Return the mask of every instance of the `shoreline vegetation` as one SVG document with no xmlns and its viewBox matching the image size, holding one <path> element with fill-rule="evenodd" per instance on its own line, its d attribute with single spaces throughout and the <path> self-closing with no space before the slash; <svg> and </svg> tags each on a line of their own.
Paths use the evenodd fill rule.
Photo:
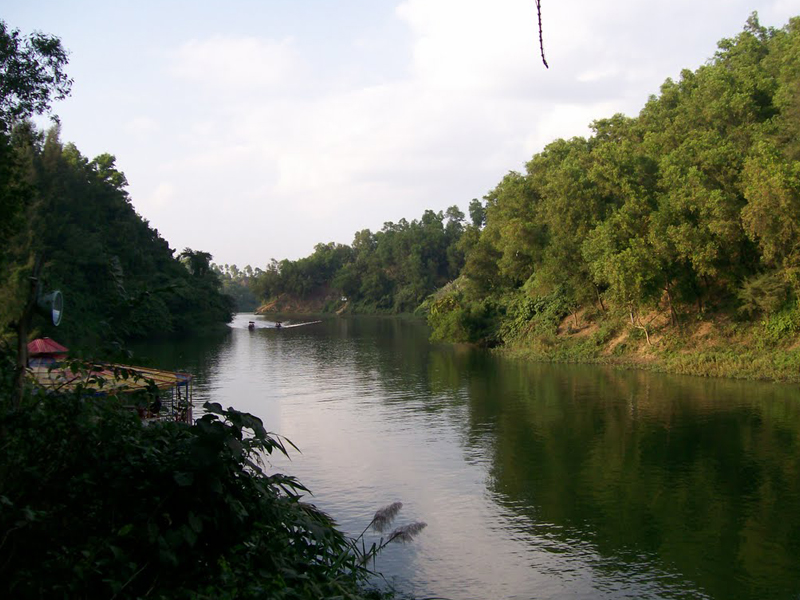
<svg viewBox="0 0 800 600">
<path fill-rule="evenodd" d="M 114 386 L 103 396 L 79 388 L 54 393 L 29 385 L 19 407 L 9 404 L 14 360 L 8 351 L 0 355 L 0 427 L 4 450 L 0 458 L 0 589 L 13 598 L 99 597 L 112 598 L 336 598 L 366 600 L 394 597 L 392 592 L 377 589 L 370 566 L 386 544 L 410 540 L 426 526 L 416 521 L 389 532 L 370 548 L 340 532 L 332 518 L 304 499 L 310 492 L 296 478 L 266 469 L 267 457 L 274 453 L 288 455 L 292 442 L 267 431 L 258 417 L 206 402 L 204 415 L 191 424 L 167 420 L 145 423 L 134 408 L 152 404 L 149 387 L 136 394 L 114 395 Z M 379 510 L 364 530 L 385 531 L 401 505 Z"/>
<path fill-rule="evenodd" d="M 738 324 L 707 318 L 685 326 L 678 332 L 656 326 L 649 331 L 650 345 L 642 331 L 622 322 L 585 322 L 578 326 L 562 323 L 555 335 L 515 342 L 497 350 L 510 358 L 541 362 L 597 364 L 682 375 L 768 381 L 779 383 L 800 383 L 800 344 L 795 341 L 780 341 L 765 336 L 761 324 Z M 571 316 L 564 320 L 573 321 Z"/>
<path fill-rule="evenodd" d="M 633 326 L 621 319 L 581 311 L 575 315 L 567 315 L 549 334 L 539 335 L 530 330 L 518 339 L 493 347 L 492 351 L 513 359 L 549 363 L 596 364 L 653 371 L 671 374 L 794 383 L 800 382 L 800 340 L 766 332 L 764 323 L 737 323 L 723 317 L 708 316 L 674 329 L 669 326 L 667 314 L 653 312 L 647 317 L 649 342 L 643 330 Z M 326 311 L 316 304 L 307 304 L 295 299 L 283 299 L 282 302 L 263 305 L 254 314 L 282 316 L 330 315 L 337 311 Z M 386 314 L 370 312 L 362 315 L 426 320 L 428 315 L 417 313 Z M 434 337 L 433 341 L 451 343 L 451 339 Z M 459 342 L 477 346 L 475 342 Z"/>
<path fill-rule="evenodd" d="M 81 370 L 97 387 L 45 391 L 27 377 L 27 336 L 52 335 L 70 346 L 72 354 L 98 360 L 123 354 L 125 341 L 212 330 L 230 321 L 236 297 L 223 293 L 223 282 L 210 267 L 211 254 L 186 248 L 178 254 L 134 209 L 112 155 L 103 154 L 90 161 L 72 144 L 61 144 L 57 125 L 44 134 L 29 119 L 50 112 L 51 102 L 68 97 L 73 82 L 64 71 L 69 56 L 57 37 L 35 32 L 26 36 L 0 19 L 0 215 L 0 443 L 0 596 L 12 598 L 317 598 L 376 599 L 394 597 L 393 593 L 373 589 L 369 565 L 387 542 L 409 540 L 425 526 L 415 522 L 391 532 L 370 549 L 338 530 L 333 519 L 302 499 L 309 491 L 293 477 L 266 471 L 262 460 L 273 452 L 285 453 L 290 442 L 266 431 L 259 418 L 211 402 L 194 425 L 172 421 L 144 422 L 136 411 L 159 401 L 155 383 L 135 397 L 115 396 L 113 384 L 105 388 L 91 362 L 72 361 L 68 368 Z M 38 288 L 61 290 L 67 307 L 62 326 L 32 320 Z"/>
<path fill-rule="evenodd" d="M 98 360 L 130 340 L 165 334 L 189 334 L 201 326 L 229 322 L 234 307 L 254 309 L 263 299 L 283 299 L 281 309 L 297 311 L 304 304 L 328 313 L 415 314 L 427 319 L 433 340 L 476 344 L 527 359 L 629 365 L 678 373 L 800 381 L 800 17 L 780 29 L 763 28 L 754 14 L 737 37 L 721 41 L 714 57 L 701 68 L 667 80 L 636 117 L 616 115 L 593 122 L 591 137 L 555 140 L 526 164 L 524 173 L 510 172 L 481 200 L 471 200 L 468 219 L 458 206 L 356 233 L 352 245 L 318 243 L 310 257 L 270 262 L 265 269 L 212 264 L 210 253 L 187 248 L 178 254 L 133 208 L 124 176 L 109 153 L 89 160 L 74 145 L 61 143 L 58 127 L 39 132 L 29 119 L 50 112 L 51 102 L 68 96 L 72 82 L 63 71 L 68 59 L 59 39 L 38 33 L 25 37 L 0 20 L 0 36 L 19 75 L 0 99 L 0 310 L 4 327 L 29 312 L 25 298 L 34 264 L 44 261 L 42 284 L 63 291 L 67 308 L 63 326 L 38 325 L 34 334 L 50 335 Z M 215 405 L 194 425 L 143 425 L 129 409 L 77 395 L 43 398 L 43 392 L 29 389 L 22 404 L 11 403 L 15 369 L 14 338 L 5 327 L 0 342 L 0 429 L 5 447 L 0 459 L 0 580 L 9 597 L 303 598 L 364 596 L 363 564 L 330 518 L 300 500 L 301 484 L 289 476 L 261 473 L 252 453 L 283 448 L 254 417 Z"/>
<path fill-rule="evenodd" d="M 510 172 L 481 200 L 471 200 L 468 219 L 455 205 L 444 212 L 426 211 L 419 220 L 386 223 L 379 232 L 358 231 L 351 246 L 319 243 L 311 256 L 294 261 L 272 261 L 267 268 L 237 279 L 229 265 L 215 267 L 222 277 L 252 290 L 263 302 L 262 310 L 365 314 L 415 313 L 426 318 L 435 341 L 481 344 L 512 356 L 544 361 L 603 363 L 683 374 L 800 382 L 800 87 L 800 17 L 779 29 L 762 27 L 753 13 L 738 36 L 721 40 L 713 58 L 695 71 L 684 70 L 677 81 L 668 78 L 635 118 L 619 114 L 593 122 L 591 137 L 555 140 L 528 162 L 524 172 Z"/>
</svg>

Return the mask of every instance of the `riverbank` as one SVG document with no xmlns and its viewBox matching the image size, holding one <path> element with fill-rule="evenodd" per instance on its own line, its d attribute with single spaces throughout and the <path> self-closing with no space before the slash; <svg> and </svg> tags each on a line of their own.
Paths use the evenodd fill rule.
<svg viewBox="0 0 800 600">
<path fill-rule="evenodd" d="M 724 316 L 714 316 L 676 325 L 670 324 L 668 315 L 653 313 L 638 321 L 636 327 L 622 318 L 592 315 L 581 312 L 563 319 L 554 333 L 529 332 L 507 343 L 496 351 L 510 357 L 542 362 L 606 364 L 675 374 L 784 382 L 800 382 L 800 337 L 797 333 L 776 331 L 763 322 L 736 322 Z"/>
<path fill-rule="evenodd" d="M 724 313 L 709 314 L 703 317 L 684 318 L 677 324 L 672 323 L 668 311 L 655 311 L 637 318 L 635 326 L 625 315 L 582 310 L 566 317 L 555 327 L 540 327 L 532 321 L 527 329 L 505 337 L 495 351 L 508 357 L 541 362 L 603 364 L 675 374 L 782 382 L 800 382 L 800 334 L 791 327 L 776 326 L 772 320 L 758 321 L 737 321 Z M 351 303 L 338 296 L 330 294 L 302 299 L 282 294 L 257 308 L 256 314 L 289 315 L 357 314 L 384 315 L 390 314 Z M 391 317 L 409 318 L 411 314 L 405 313 Z"/>
</svg>

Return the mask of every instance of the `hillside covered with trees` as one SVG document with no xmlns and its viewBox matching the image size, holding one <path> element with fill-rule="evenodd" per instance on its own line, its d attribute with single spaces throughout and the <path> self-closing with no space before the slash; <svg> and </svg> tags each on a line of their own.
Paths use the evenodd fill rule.
<svg viewBox="0 0 800 600">
<path fill-rule="evenodd" d="M 631 340 L 649 347 L 701 321 L 713 321 L 734 336 L 752 324 L 761 342 L 790 347 L 800 327 L 800 23 L 797 17 L 781 29 L 763 28 L 754 14 L 737 37 L 720 41 L 716 55 L 696 71 L 683 70 L 679 81 L 667 80 L 636 117 L 616 115 L 593 122 L 591 137 L 555 140 L 528 162 L 524 173 L 510 172 L 480 201 L 471 203 L 469 224 L 457 208 L 448 209 L 446 225 L 443 215 L 427 211 L 421 221 L 386 225 L 380 233 L 358 232 L 352 246 L 319 245 L 309 258 L 275 263 L 255 281 L 254 288 L 265 299 L 284 293 L 303 296 L 325 287 L 356 301 L 354 307 L 400 312 L 422 307 L 437 339 L 523 347 L 542 359 L 560 352 L 568 359 L 591 359 L 609 350 L 608 343 L 626 327 Z M 561 334 L 575 334 L 570 342 Z"/>
<path fill-rule="evenodd" d="M 678 83 L 668 79 L 635 119 L 619 115 L 593 122 L 593 137 L 554 141 L 528 162 L 525 174 L 509 173 L 486 198 L 486 224 L 467 254 L 464 275 L 467 301 L 499 299 L 511 294 L 532 299 L 553 296 L 569 310 L 590 306 L 605 310 L 608 304 L 625 309 L 637 323 L 645 309 L 664 302 L 675 325 L 689 312 L 703 313 L 710 306 L 768 316 L 795 309 L 800 283 L 797 278 L 800 243 L 797 226 L 800 207 L 797 134 L 800 100 L 800 19 L 780 31 L 764 29 L 753 16 L 737 39 L 723 40 L 713 61 L 694 72 L 684 71 Z M 533 307 L 519 306 L 515 312 L 535 311 Z"/>
<path fill-rule="evenodd" d="M 32 278 L 43 277 L 48 288 L 61 287 L 68 303 L 59 339 L 84 341 L 92 358 L 101 357 L 103 342 L 170 332 L 184 332 L 229 319 L 233 299 L 220 293 L 221 281 L 210 265 L 211 254 L 186 248 L 176 258 L 165 240 L 134 212 L 124 188 L 127 182 L 109 154 L 88 161 L 73 145 L 60 143 L 57 127 L 43 135 L 25 119 L 49 111 L 51 102 L 69 93 L 71 82 L 63 72 L 67 56 L 58 38 L 39 33 L 24 36 L 0 20 L 0 318 L 4 326 L 0 339 L 0 533 L 0 596 L 10 598 L 367 598 L 382 598 L 388 595 L 368 588 L 371 574 L 367 566 L 390 541 L 406 540 L 425 525 L 413 523 L 388 535 L 384 544 L 368 550 L 336 529 L 331 518 L 301 498 L 308 491 L 297 479 L 265 469 L 264 457 L 275 452 L 286 454 L 290 442 L 267 432 L 259 418 L 207 402 L 204 415 L 191 424 L 162 418 L 145 423 L 136 409 L 160 401 L 154 380 L 134 394 L 110 384 L 92 362 L 53 366 L 77 385 L 36 386 L 26 375 L 25 354 L 11 349 L 28 345 L 26 328 L 10 321 L 30 318 Z M 389 505 L 366 526 L 388 525 L 399 509 Z M 126 379 L 133 375 L 125 370 L 112 377 Z"/>
<path fill-rule="evenodd" d="M 800 328 L 800 234 L 800 147 L 797 143 L 800 111 L 800 18 L 777 30 L 761 27 L 754 14 L 738 37 L 721 41 L 716 56 L 696 71 L 684 71 L 679 81 L 667 80 L 635 119 L 619 115 L 594 122 L 592 137 L 554 141 L 527 163 L 525 173 L 509 173 L 486 198 L 486 223 L 469 249 L 460 284 L 431 303 L 431 322 L 442 337 L 533 345 L 555 334 L 564 316 L 575 314 L 574 329 L 583 327 L 577 313 L 587 311 L 598 319 L 610 313 L 623 314 L 649 345 L 651 329 L 660 328 L 663 334 L 678 333 L 683 325 L 710 317 L 723 322 L 756 323 L 771 340 L 793 339 Z M 470 315 L 497 317 L 497 328 Z M 613 331 L 591 338 L 600 345 Z"/>
<path fill-rule="evenodd" d="M 95 343 L 99 340 L 121 340 L 192 332 L 229 321 L 234 302 L 222 292 L 219 278 L 210 266 L 211 254 L 186 249 L 177 256 L 162 237 L 134 209 L 125 188 L 128 182 L 109 153 L 89 160 L 73 145 L 60 142 L 58 126 L 42 133 L 27 121 L 19 121 L 0 135 L 0 168 L 8 175 L 0 180 L 4 199 L 2 275 L 2 312 L 8 322 L 18 312 L 27 288 L 27 277 L 36 254 L 44 258 L 43 280 L 48 289 L 60 289 L 66 300 L 67 315 L 56 334 L 62 341 Z"/>
</svg>

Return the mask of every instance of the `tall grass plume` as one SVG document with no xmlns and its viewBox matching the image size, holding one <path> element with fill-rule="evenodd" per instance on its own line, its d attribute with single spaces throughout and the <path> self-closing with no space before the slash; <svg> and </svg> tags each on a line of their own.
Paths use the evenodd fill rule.
<svg viewBox="0 0 800 600">
<path fill-rule="evenodd" d="M 402 502 L 398 501 L 380 508 L 375 514 L 371 523 L 372 528 L 376 531 L 382 533 L 389 527 L 403 506 Z"/>
<path fill-rule="evenodd" d="M 407 543 L 412 541 L 414 537 L 422 531 L 428 524 L 420 521 L 416 521 L 394 529 L 389 536 L 389 541 Z"/>
</svg>

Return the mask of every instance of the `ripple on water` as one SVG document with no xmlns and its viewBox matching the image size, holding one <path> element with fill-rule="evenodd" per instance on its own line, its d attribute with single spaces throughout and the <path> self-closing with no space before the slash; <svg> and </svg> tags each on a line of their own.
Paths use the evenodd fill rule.
<svg viewBox="0 0 800 600">
<path fill-rule="evenodd" d="M 798 598 L 800 553 L 793 532 L 800 531 L 800 483 L 800 403 L 796 389 L 780 392 L 759 385 L 691 379 L 572 366 L 536 365 L 505 361 L 472 349 L 428 345 L 423 332 L 390 321 L 338 320 L 287 331 L 233 329 L 227 339 L 212 348 L 184 351 L 198 365 L 194 400 L 214 400 L 260 416 L 268 428 L 290 438 L 301 450 L 290 458 L 270 457 L 271 468 L 294 474 L 315 493 L 311 499 L 354 535 L 362 531 L 378 507 L 398 500 L 404 503 L 398 523 L 421 519 L 429 525 L 412 545 L 393 546 L 378 560 L 378 567 L 404 591 L 420 596 L 443 596 L 456 600 L 472 598 Z"/>
</svg>

